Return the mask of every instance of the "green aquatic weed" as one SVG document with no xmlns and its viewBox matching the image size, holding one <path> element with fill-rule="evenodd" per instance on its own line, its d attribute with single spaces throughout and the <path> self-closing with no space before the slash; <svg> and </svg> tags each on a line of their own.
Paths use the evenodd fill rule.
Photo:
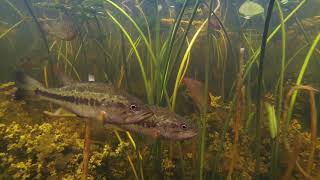
<svg viewBox="0 0 320 180">
<path fill-rule="evenodd" d="M 274 106 L 270 105 L 269 103 L 265 103 L 265 105 L 267 110 L 269 123 L 269 127 L 270 133 L 272 138 L 275 138 L 277 135 L 278 128 L 277 127 L 277 120 Z"/>
</svg>

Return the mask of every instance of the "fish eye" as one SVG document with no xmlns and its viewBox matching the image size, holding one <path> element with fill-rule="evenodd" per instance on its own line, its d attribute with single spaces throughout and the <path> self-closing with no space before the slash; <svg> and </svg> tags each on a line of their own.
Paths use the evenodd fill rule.
<svg viewBox="0 0 320 180">
<path fill-rule="evenodd" d="M 132 111 L 136 111 L 137 110 L 137 106 L 135 104 L 131 104 L 130 107 L 130 108 Z"/>
<path fill-rule="evenodd" d="M 181 124 L 181 128 L 185 130 L 186 128 L 187 130 L 187 125 L 185 124 Z"/>
</svg>

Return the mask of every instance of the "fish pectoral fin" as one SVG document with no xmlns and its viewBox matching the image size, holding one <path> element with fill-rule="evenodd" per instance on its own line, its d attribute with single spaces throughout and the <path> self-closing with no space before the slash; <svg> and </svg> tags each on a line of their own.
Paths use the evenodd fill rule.
<svg viewBox="0 0 320 180">
<path fill-rule="evenodd" d="M 55 111 L 55 113 L 60 114 L 75 114 L 71 112 L 72 111 L 67 110 L 64 108 L 61 107 L 59 108 Z"/>
<path fill-rule="evenodd" d="M 96 120 L 97 119 L 103 123 L 104 124 L 108 123 L 108 119 L 109 117 L 106 111 L 99 111 L 97 114 Z"/>
<path fill-rule="evenodd" d="M 160 133 L 156 131 L 155 131 L 151 133 L 151 137 L 154 139 L 158 139 L 160 137 Z"/>
<path fill-rule="evenodd" d="M 105 126 L 103 127 L 109 130 L 116 131 L 124 132 L 127 131 L 118 126 L 113 124 L 106 123 L 102 125 Z"/>
<path fill-rule="evenodd" d="M 97 119 L 105 124 L 110 123 L 121 124 L 123 123 L 121 119 L 111 116 L 108 112 L 104 111 L 100 111 L 98 114 Z"/>
<path fill-rule="evenodd" d="M 56 111 L 52 112 L 48 111 L 44 111 L 43 113 L 48 116 L 53 117 L 76 117 L 78 116 L 74 114 L 67 111 L 62 108 L 58 108 Z"/>
</svg>

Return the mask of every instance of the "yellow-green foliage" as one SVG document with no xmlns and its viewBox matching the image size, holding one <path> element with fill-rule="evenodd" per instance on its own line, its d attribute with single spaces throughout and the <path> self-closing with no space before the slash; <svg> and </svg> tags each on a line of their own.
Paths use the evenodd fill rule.
<svg viewBox="0 0 320 180">
<path fill-rule="evenodd" d="M 3 174 L 11 176 L 17 179 L 36 178 L 44 178 L 49 176 L 60 177 L 64 176 L 66 174 L 72 174 L 74 170 L 78 168 L 78 161 L 80 160 L 78 154 L 81 153 L 81 149 L 82 141 L 77 133 L 74 133 L 70 127 L 64 127 L 60 122 L 55 122 L 52 124 L 47 123 L 31 125 L 23 125 L 13 122 L 7 125 L 1 124 L 0 134 L 1 138 L 1 152 L 3 155 L 1 158 L 1 165 L 4 170 Z"/>
<path fill-rule="evenodd" d="M 64 121 L 54 121 L 50 123 L 34 124 L 36 125 L 19 124 L 15 122 L 7 124 L 0 124 L 0 170 L 1 178 L 10 177 L 17 179 L 44 179 L 51 177 L 69 179 L 75 177 L 81 178 L 81 169 L 83 144 L 83 140 L 70 121 L 66 120 Z M 110 144 L 100 145 L 92 145 L 92 155 L 90 161 L 90 175 L 94 177 L 111 177 L 114 179 L 120 179 L 126 177 L 130 172 L 125 158 L 126 152 L 130 152 L 128 149 L 129 143 L 120 143 L 114 149 Z"/>
<path fill-rule="evenodd" d="M 49 118 L 42 115 L 42 110 L 48 108 L 39 108 L 39 102 L 35 107 L 33 103 L 26 103 L 22 101 L 15 101 L 11 99 L 12 91 L 6 91 L 0 95 L 0 179 L 45 179 L 49 178 L 60 179 L 80 179 L 82 171 L 84 121 L 74 118 Z M 92 133 L 91 156 L 89 166 L 89 177 L 97 179 L 134 179 L 133 173 L 128 161 L 129 155 L 139 175 L 139 169 L 136 152 L 126 138 L 125 134 L 121 134 L 122 143 L 113 135 L 112 130 L 102 129 L 106 133 L 98 138 L 96 134 Z M 181 144 L 180 151 L 176 143 L 171 144 L 167 141 L 161 142 L 161 170 L 165 178 L 175 179 L 181 171 L 180 157 L 183 157 L 184 171 L 185 178 L 195 176 L 197 147 L 197 138 Z M 212 163 L 218 152 L 221 143 L 220 133 L 231 108 L 218 103 L 213 112 L 208 113 L 208 130 L 207 147 L 205 153 L 205 169 L 208 174 L 213 170 Z M 233 171 L 233 176 L 242 179 L 253 179 L 255 162 L 253 138 L 246 129 L 239 128 L 238 152 L 237 159 Z M 311 149 L 311 140 L 309 131 L 302 129 L 300 123 L 294 119 L 291 124 L 286 138 L 290 147 L 294 147 L 297 137 L 302 137 L 298 161 L 303 168 L 307 165 Z M 232 120 L 228 127 L 217 172 L 223 176 L 227 174 L 231 163 L 234 138 Z M 261 165 L 260 169 L 263 175 L 268 175 L 271 158 L 271 145 L 272 139 L 268 130 L 268 122 L 265 118 L 262 130 L 262 150 Z M 150 150 L 151 145 L 135 139 L 140 146 L 139 150 L 143 158 L 144 176 L 146 180 L 153 175 L 153 157 Z M 289 158 L 288 151 L 284 145 L 283 123 L 281 123 L 278 136 L 280 140 L 280 171 L 281 175 L 286 171 Z M 310 175 L 318 178 L 320 166 L 320 140 L 318 137 L 314 159 Z M 292 176 L 298 180 L 305 177 L 295 167 Z M 192 114 L 192 118 L 198 121 L 198 115 Z"/>
<path fill-rule="evenodd" d="M 46 179 L 50 177 L 56 179 L 80 179 L 82 172 L 83 135 L 84 123 L 78 119 L 54 118 L 56 119 L 42 117 L 40 121 L 32 121 L 34 117 L 39 116 L 39 109 L 33 108 L 21 101 L 16 101 L 12 100 L 12 91 L 0 92 L 0 179 Z M 127 153 L 134 154 L 128 142 L 119 143 L 115 141 L 109 144 L 104 142 L 93 142 L 91 145 L 90 176 L 98 178 L 102 177 L 110 179 L 122 179 L 133 174 L 128 167 L 127 157 Z"/>
<path fill-rule="evenodd" d="M 240 135 L 238 149 L 237 163 L 235 163 L 234 174 L 241 179 L 253 179 L 255 171 L 254 141 L 254 137 L 250 136 L 244 129 L 240 128 Z M 294 119 L 290 125 L 288 134 L 286 136 L 291 147 L 295 147 L 298 137 L 302 137 L 301 144 L 301 148 L 299 152 L 298 161 L 302 168 L 306 168 L 309 159 L 311 148 L 311 136 L 309 131 L 303 129 L 298 121 Z M 267 177 L 271 160 L 271 154 L 272 138 L 268 130 L 269 127 L 267 119 L 265 119 L 262 130 L 262 146 L 260 172 Z M 223 144 L 223 153 L 218 168 L 218 172 L 225 175 L 228 173 L 232 156 L 232 151 L 234 135 L 233 131 L 230 126 Z M 208 144 L 208 148 L 206 158 L 207 159 L 206 170 L 211 171 L 212 165 L 210 162 L 214 161 L 215 156 L 218 152 L 218 149 L 221 142 L 219 132 L 209 131 Z M 283 131 L 284 126 L 282 121 L 280 131 L 280 152 L 279 156 L 280 160 L 280 174 L 283 175 L 287 168 L 290 159 L 288 150 L 285 147 L 284 143 L 285 135 Z M 319 176 L 320 162 L 320 138 L 318 138 L 316 143 L 315 156 L 310 175 L 313 177 Z M 296 179 L 306 179 L 296 167 L 291 175 Z M 212 112 L 209 121 L 213 121 L 218 115 Z"/>
<path fill-rule="evenodd" d="M 288 131 L 289 131 L 288 136 L 289 145 L 291 148 L 296 146 L 298 142 L 296 138 L 301 137 L 301 148 L 299 152 L 298 160 L 297 160 L 300 165 L 305 171 L 310 171 L 306 169 L 308 162 L 311 150 L 311 143 L 312 145 L 311 138 L 311 134 L 308 132 L 303 131 L 302 127 L 298 120 L 294 119 L 291 124 Z M 312 166 L 310 170 L 311 174 L 308 174 L 314 177 L 319 177 L 320 173 L 320 139 L 318 136 L 316 144 L 314 160 Z M 302 179 L 306 178 L 296 169 L 294 171 L 294 177 L 297 179 Z M 287 163 L 289 162 L 284 162 Z"/>
</svg>

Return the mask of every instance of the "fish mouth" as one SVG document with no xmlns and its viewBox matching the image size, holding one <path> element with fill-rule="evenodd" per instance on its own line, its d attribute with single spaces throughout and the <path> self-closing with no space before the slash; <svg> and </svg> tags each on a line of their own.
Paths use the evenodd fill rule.
<svg viewBox="0 0 320 180">
<path fill-rule="evenodd" d="M 184 134 L 177 138 L 179 139 L 176 140 L 187 140 L 192 138 L 198 135 L 197 134 L 196 132 L 189 132 L 187 133 L 182 133 Z"/>
<path fill-rule="evenodd" d="M 177 136 L 173 136 L 173 139 L 172 137 L 168 139 L 181 140 L 187 140 L 192 138 L 196 136 L 197 136 L 197 132 L 193 131 L 188 131 L 184 132 L 180 132 L 175 135 Z"/>
</svg>

